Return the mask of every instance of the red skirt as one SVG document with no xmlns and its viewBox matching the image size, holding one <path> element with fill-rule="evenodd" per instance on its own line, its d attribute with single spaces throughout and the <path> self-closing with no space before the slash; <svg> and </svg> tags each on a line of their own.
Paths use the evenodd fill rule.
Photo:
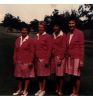
<svg viewBox="0 0 93 96">
<path fill-rule="evenodd" d="M 30 78 L 35 76 L 34 71 L 34 65 L 32 68 L 28 67 L 28 64 L 15 64 L 15 68 L 14 75 L 15 77 L 24 78 Z"/>
<path fill-rule="evenodd" d="M 65 73 L 70 74 L 68 75 L 80 76 L 80 69 L 79 68 L 80 64 L 80 60 L 78 59 L 70 58 L 69 56 L 69 58 L 65 60 L 66 68 Z"/>
<path fill-rule="evenodd" d="M 57 61 L 56 58 L 52 58 L 51 67 L 51 73 L 55 73 L 57 77 L 58 76 L 64 76 L 65 72 L 65 66 L 66 68 L 65 64 L 65 60 L 64 59 L 61 61 L 61 65 L 59 67 L 58 65 L 56 61 Z"/>
<path fill-rule="evenodd" d="M 36 72 L 35 70 L 37 76 L 50 76 L 50 63 L 48 67 L 45 67 L 45 59 L 40 59 L 42 60 L 37 60 L 36 63 L 35 68 Z"/>
</svg>

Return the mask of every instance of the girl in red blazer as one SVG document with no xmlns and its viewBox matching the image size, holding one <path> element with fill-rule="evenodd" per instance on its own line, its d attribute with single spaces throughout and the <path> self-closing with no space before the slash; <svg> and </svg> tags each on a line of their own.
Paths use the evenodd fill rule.
<svg viewBox="0 0 93 96">
<path fill-rule="evenodd" d="M 45 92 L 46 77 L 50 76 L 50 63 L 49 62 L 51 54 L 51 50 L 52 46 L 51 48 L 52 43 L 51 45 L 51 39 L 50 35 L 48 35 L 45 31 L 45 24 L 42 20 L 40 23 L 39 21 L 38 30 L 38 34 L 36 35 L 35 42 L 35 48 L 36 62 L 36 66 L 35 64 L 36 68 L 36 75 L 38 76 L 39 84 L 39 90 L 40 91 L 36 92 L 35 96 L 44 96 Z"/>
<path fill-rule="evenodd" d="M 17 95 L 21 94 L 23 96 L 27 96 L 28 92 L 28 86 L 30 82 L 30 78 L 34 77 L 34 67 L 33 63 L 34 53 L 34 44 L 32 38 L 28 35 L 29 31 L 27 26 L 25 26 L 21 28 L 20 33 L 21 31 L 21 36 L 16 39 L 14 51 L 14 58 L 15 70 L 14 74 L 18 81 L 18 90 L 14 93 L 13 94 L 13 95 Z M 24 88 L 22 92 L 22 87 L 23 81 L 25 81 L 24 83 L 24 85 L 25 83 Z"/>
<path fill-rule="evenodd" d="M 68 26 L 69 24 L 69 30 L 70 30 L 68 34 L 67 35 L 67 48 L 66 52 L 67 52 L 66 58 L 67 56 L 66 67 L 66 73 L 70 75 L 71 75 L 73 82 L 72 80 L 73 84 L 73 91 L 71 95 L 72 96 L 78 96 L 79 92 L 80 84 L 80 73 L 83 66 L 84 60 L 83 61 L 84 55 L 84 36 L 83 32 L 82 32 L 78 29 L 76 27 L 76 20 L 72 18 L 73 19 L 69 20 Z"/>
<path fill-rule="evenodd" d="M 53 47 L 52 52 L 52 60 L 51 69 L 52 73 L 55 73 L 56 75 L 57 81 L 56 79 L 57 83 L 57 89 L 56 87 L 57 90 L 56 91 L 58 95 L 58 96 L 62 96 L 63 94 L 63 78 L 65 71 L 65 70 L 64 55 L 66 47 L 66 36 L 61 30 L 60 26 L 56 24 L 56 25 L 53 26 L 53 43 L 52 41 L 53 46 L 51 47 Z"/>
</svg>

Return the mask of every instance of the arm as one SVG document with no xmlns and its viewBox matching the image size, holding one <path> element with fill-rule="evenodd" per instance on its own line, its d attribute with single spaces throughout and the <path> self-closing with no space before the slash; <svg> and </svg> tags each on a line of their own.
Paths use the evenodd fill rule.
<svg viewBox="0 0 93 96">
<path fill-rule="evenodd" d="M 52 52 L 52 37 L 50 35 L 47 39 L 47 43 L 46 41 L 47 47 L 47 52 L 46 61 L 47 65 L 49 63 Z"/>
<path fill-rule="evenodd" d="M 33 63 L 35 52 L 35 47 L 34 40 L 32 38 L 30 41 L 30 54 L 31 60 L 29 65 L 33 65 Z"/>
<path fill-rule="evenodd" d="M 63 39 L 62 43 L 63 41 L 62 46 L 62 52 L 60 57 L 61 61 L 65 56 L 66 48 L 66 35 L 64 34 Z"/>
</svg>

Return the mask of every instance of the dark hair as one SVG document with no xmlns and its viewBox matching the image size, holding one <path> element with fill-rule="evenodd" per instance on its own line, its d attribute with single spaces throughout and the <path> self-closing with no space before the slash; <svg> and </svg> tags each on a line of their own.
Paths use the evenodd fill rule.
<svg viewBox="0 0 93 96">
<path fill-rule="evenodd" d="M 58 24 L 54 24 L 53 27 L 55 27 L 55 26 L 60 28 L 61 30 L 61 26 Z"/>
<path fill-rule="evenodd" d="M 23 28 L 27 29 L 28 33 L 30 33 L 30 27 L 28 25 L 24 25 L 20 27 L 20 32 Z"/>
<path fill-rule="evenodd" d="M 68 22 L 71 21 L 75 21 L 77 23 L 78 20 L 77 19 L 75 16 L 71 16 L 68 18 Z"/>
<path fill-rule="evenodd" d="M 68 20 L 68 22 L 71 21 L 75 21 L 76 25 L 77 28 L 81 29 L 82 28 L 82 24 L 80 19 L 78 17 L 74 16 L 70 16 Z"/>
</svg>

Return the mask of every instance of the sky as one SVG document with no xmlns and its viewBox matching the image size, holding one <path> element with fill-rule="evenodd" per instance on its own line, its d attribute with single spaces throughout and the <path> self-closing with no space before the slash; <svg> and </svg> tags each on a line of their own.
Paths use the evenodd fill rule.
<svg viewBox="0 0 93 96">
<path fill-rule="evenodd" d="M 62 13 L 64 11 L 69 10 L 69 12 L 72 8 L 73 9 L 77 10 L 78 9 L 80 5 L 78 4 L 0 4 L 0 22 L 3 20 L 6 13 L 10 13 L 14 16 L 19 16 L 21 20 L 26 22 L 27 23 L 28 23 L 34 19 L 43 20 L 43 19 L 45 16 L 46 15 L 51 15 L 54 9 L 58 9 L 60 13 L 61 12 Z"/>
</svg>

